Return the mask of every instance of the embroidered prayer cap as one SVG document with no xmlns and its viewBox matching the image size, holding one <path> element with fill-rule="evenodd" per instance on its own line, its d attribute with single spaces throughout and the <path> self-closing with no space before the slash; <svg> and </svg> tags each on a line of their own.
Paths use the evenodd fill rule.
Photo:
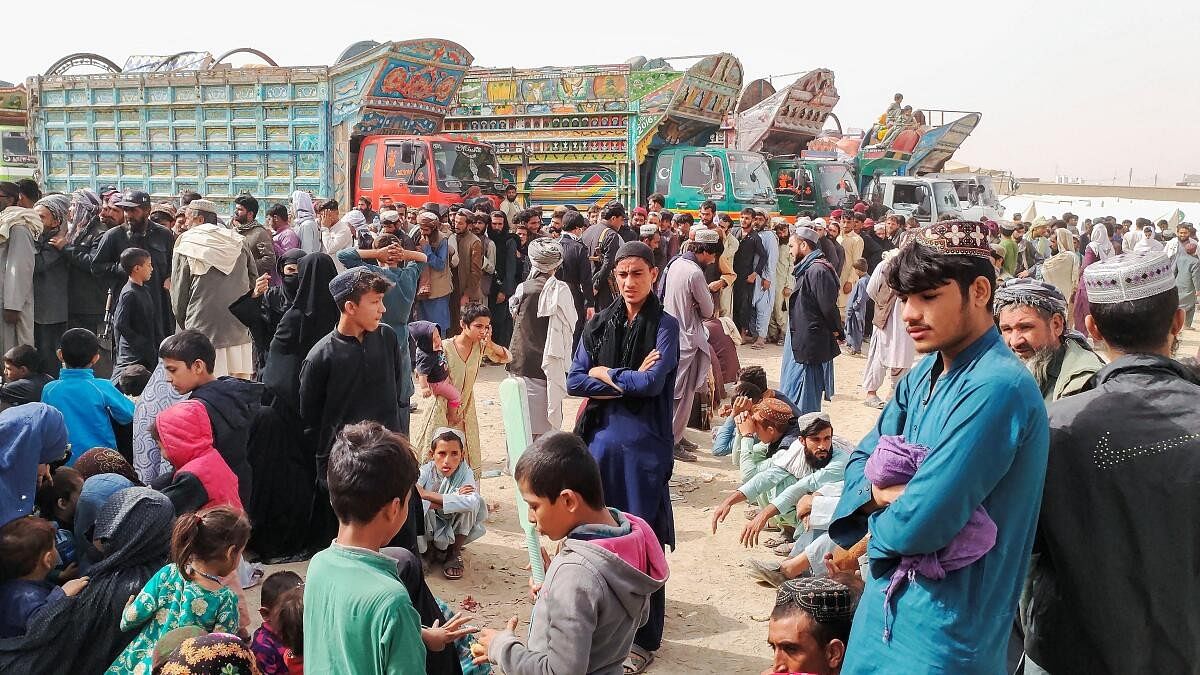
<svg viewBox="0 0 1200 675">
<path fill-rule="evenodd" d="M 775 606 L 795 605 L 806 611 L 819 623 L 852 619 L 855 607 L 855 596 L 846 585 L 827 577 L 802 577 L 785 581 L 778 590 Z"/>
<path fill-rule="evenodd" d="M 702 228 L 704 229 L 694 230 L 695 237 L 694 242 L 702 244 L 716 244 L 720 241 L 718 232 L 716 230 L 708 228 Z"/>
<path fill-rule="evenodd" d="M 1173 261 L 1162 251 L 1142 251 L 1122 254 L 1092 264 L 1084 270 L 1083 283 L 1087 291 L 1088 301 L 1093 304 L 1109 304 L 1144 299 L 1175 288 Z"/>
<path fill-rule="evenodd" d="M 753 407 L 753 414 L 761 420 L 776 428 L 782 428 L 787 427 L 794 417 L 791 407 L 778 399 L 772 398 L 764 398 Z"/>
<path fill-rule="evenodd" d="M 218 208 L 215 202 L 204 199 L 196 199 L 189 203 L 186 208 L 198 212 L 204 212 L 216 214 Z"/>
<path fill-rule="evenodd" d="M 634 257 L 643 259 L 649 267 L 654 267 L 653 252 L 646 244 L 638 240 L 626 242 L 621 245 L 616 254 L 614 262 L 619 262 L 624 259 Z"/>
<path fill-rule="evenodd" d="M 1031 278 L 1011 278 L 997 288 L 994 298 L 994 311 L 997 318 L 1002 310 L 1015 306 L 1029 306 L 1050 315 L 1057 314 L 1066 319 L 1067 301 L 1064 295 L 1054 286 L 1043 281 Z"/>
<path fill-rule="evenodd" d="M 820 239 L 820 235 L 816 230 L 811 227 L 805 226 L 796 227 L 794 234 L 799 237 L 808 241 L 814 245 L 816 245 Z"/>
<path fill-rule="evenodd" d="M 429 211 L 422 211 L 418 214 L 417 219 L 418 223 L 428 223 L 436 222 L 440 219 L 438 215 Z"/>
<path fill-rule="evenodd" d="M 831 419 L 827 412 L 812 412 L 800 416 L 797 420 L 797 427 L 802 433 L 810 427 L 815 422 L 819 420 L 831 424 Z"/>
<path fill-rule="evenodd" d="M 531 266 L 537 271 L 549 274 L 561 265 L 563 257 L 562 245 L 557 241 L 544 236 L 529 243 L 528 248 L 528 255 Z"/>
<path fill-rule="evenodd" d="M 659 232 L 659 226 L 654 224 L 644 224 L 639 229 L 639 233 L 640 237 L 650 237 Z"/>
<path fill-rule="evenodd" d="M 173 218 L 177 215 L 177 207 L 173 204 L 169 202 L 161 202 L 156 204 L 152 207 L 151 214 L 158 213 L 164 213 Z"/>
<path fill-rule="evenodd" d="M 399 221 L 400 215 L 398 211 L 394 210 L 384 210 L 379 213 L 379 218 L 382 223 L 395 223 Z"/>
<path fill-rule="evenodd" d="M 986 226 L 976 221 L 958 220 L 947 220 L 933 223 L 923 227 L 917 231 L 914 241 L 933 249 L 938 253 L 948 255 L 961 255 L 982 258 L 990 261 L 992 257 Z"/>
<path fill-rule="evenodd" d="M 458 438 L 461 447 L 465 448 L 466 444 L 465 438 L 462 432 L 455 428 L 442 426 L 435 429 L 432 437 L 431 450 L 435 447 L 439 438 L 446 434 L 451 434 Z"/>
<path fill-rule="evenodd" d="M 1002 232 L 1009 233 L 1013 233 L 1017 229 L 1018 225 L 1012 221 L 1008 220 L 998 220 L 1000 221 L 995 221 Z"/>
</svg>

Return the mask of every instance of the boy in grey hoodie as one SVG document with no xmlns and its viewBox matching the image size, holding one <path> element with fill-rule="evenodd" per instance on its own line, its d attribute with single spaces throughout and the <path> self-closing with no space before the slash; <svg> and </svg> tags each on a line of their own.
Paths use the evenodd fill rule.
<svg viewBox="0 0 1200 675">
<path fill-rule="evenodd" d="M 522 643 L 515 634 L 518 618 L 511 618 L 505 631 L 486 629 L 479 634 L 475 663 L 498 663 L 507 675 L 536 675 L 621 674 L 637 629 L 648 619 L 650 596 L 664 585 L 669 572 L 663 549 L 649 525 L 638 517 L 605 507 L 599 468 L 583 441 L 573 433 L 557 432 L 542 437 L 525 451 L 515 468 L 514 477 L 529 508 L 529 519 L 543 535 L 565 542 L 550 564 L 530 619 L 528 645 Z"/>
</svg>

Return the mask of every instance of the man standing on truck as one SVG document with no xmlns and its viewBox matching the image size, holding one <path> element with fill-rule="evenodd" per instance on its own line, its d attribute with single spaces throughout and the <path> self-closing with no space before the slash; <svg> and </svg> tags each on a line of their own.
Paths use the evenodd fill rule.
<svg viewBox="0 0 1200 675">
<path fill-rule="evenodd" d="M 249 194 L 241 194 L 234 200 L 235 210 L 232 224 L 235 231 L 243 237 L 243 243 L 250 252 L 253 259 L 257 275 L 276 273 L 277 261 L 272 235 L 257 220 L 259 204 L 256 198 Z"/>
</svg>

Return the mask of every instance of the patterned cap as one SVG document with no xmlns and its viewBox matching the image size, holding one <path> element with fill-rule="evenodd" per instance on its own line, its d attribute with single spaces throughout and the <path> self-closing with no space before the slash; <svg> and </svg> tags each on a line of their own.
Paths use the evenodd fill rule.
<svg viewBox="0 0 1200 675">
<path fill-rule="evenodd" d="M 852 619 L 855 608 L 855 597 L 847 586 L 835 580 L 823 577 L 801 577 L 783 582 L 777 594 L 776 607 L 793 604 L 808 612 L 819 623 Z"/>
<path fill-rule="evenodd" d="M 1084 270 L 1083 279 L 1089 303 L 1096 304 L 1109 304 L 1144 299 L 1175 288 L 1173 263 L 1165 252 L 1140 251 L 1118 255 L 1092 264 Z"/>
<path fill-rule="evenodd" d="M 658 225 L 652 224 L 644 224 L 639 229 L 639 233 L 640 237 L 648 237 L 658 233 L 659 229 Z"/>
<path fill-rule="evenodd" d="M 778 429 L 786 428 L 794 418 L 794 414 L 790 406 L 778 399 L 772 398 L 764 398 L 753 407 L 753 414 L 763 421 Z"/>
<path fill-rule="evenodd" d="M 819 242 L 820 236 L 814 228 L 806 226 L 800 226 L 795 228 L 794 235 L 806 240 L 815 245 Z"/>
<path fill-rule="evenodd" d="M 962 255 L 982 258 L 990 261 L 992 257 L 986 226 L 976 221 L 956 220 L 947 220 L 933 223 L 922 228 L 916 233 L 914 241 L 934 249 L 938 253 L 948 255 Z"/>
<path fill-rule="evenodd" d="M 716 230 L 708 228 L 702 228 L 700 229 L 693 230 L 695 243 L 704 244 L 717 244 L 720 240 L 718 232 Z"/>
<path fill-rule="evenodd" d="M 1068 304 L 1064 295 L 1053 285 L 1043 281 L 1031 278 L 1013 278 L 1006 281 L 996 289 L 994 300 L 994 313 L 998 317 L 1003 310 L 1015 306 L 1028 306 L 1042 311 L 1048 315 L 1059 314 L 1065 321 L 1068 308 Z"/>
</svg>

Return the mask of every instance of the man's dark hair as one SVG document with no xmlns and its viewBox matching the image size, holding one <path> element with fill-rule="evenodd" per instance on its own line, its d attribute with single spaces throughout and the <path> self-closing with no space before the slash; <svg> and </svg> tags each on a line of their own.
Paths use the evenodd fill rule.
<svg viewBox="0 0 1200 675">
<path fill-rule="evenodd" d="M 827 430 L 832 430 L 832 426 L 831 422 L 819 418 L 814 420 L 807 426 L 799 431 L 801 437 L 809 437 L 816 436 Z"/>
<path fill-rule="evenodd" d="M 385 233 L 380 235 L 374 240 L 374 249 L 382 249 L 392 245 L 400 245 L 400 241 L 397 236 L 389 233 Z"/>
<path fill-rule="evenodd" d="M 756 403 L 760 401 L 765 394 L 765 389 L 754 382 L 743 380 L 737 383 L 733 390 L 735 397 L 739 396 L 743 396 Z"/>
<path fill-rule="evenodd" d="M 719 243 L 693 243 L 695 253 L 704 254 L 711 254 L 720 256 L 723 251 L 723 245 Z"/>
<path fill-rule="evenodd" d="M 40 558 L 54 548 L 56 530 L 53 524 L 42 518 L 28 516 L 17 518 L 0 528 L 0 581 L 9 581 L 29 574 L 36 569 Z"/>
<path fill-rule="evenodd" d="M 562 232 L 574 232 L 586 227 L 587 223 L 586 218 L 577 211 L 569 210 L 562 216 L 561 225 Z"/>
<path fill-rule="evenodd" d="M 381 510 L 395 499 L 404 499 L 412 490 L 417 478 L 418 469 L 411 446 L 404 435 L 392 431 L 375 421 L 368 421 L 343 427 L 338 433 L 329 456 L 326 479 L 332 508 L 341 523 L 367 523 L 373 520 Z"/>
<path fill-rule="evenodd" d="M 530 492 L 554 503 L 562 490 L 573 490 L 592 509 L 601 509 L 605 507 L 603 489 L 599 469 L 587 446 L 579 436 L 568 432 L 553 432 L 538 439 L 522 455 L 516 466 L 513 474 L 516 481 L 527 486 Z"/>
<path fill-rule="evenodd" d="M 197 191 L 186 191 L 182 193 L 180 198 L 181 202 L 181 206 L 187 206 L 190 202 L 203 198 Z"/>
<path fill-rule="evenodd" d="M 665 206 L 665 196 L 660 193 L 652 193 L 648 199 L 648 203 L 657 204 L 660 208 Z"/>
<path fill-rule="evenodd" d="M 367 196 L 360 196 L 357 201 L 358 204 L 360 204 L 365 203 L 369 209 L 372 205 L 372 200 Z"/>
<path fill-rule="evenodd" d="M 14 366 L 27 369 L 34 373 L 43 373 L 43 364 L 40 355 L 34 346 L 30 345 L 17 345 L 6 352 L 3 356 L 4 361 L 10 363 Z"/>
<path fill-rule="evenodd" d="M 741 210 L 741 215 L 746 216 L 753 218 L 757 213 L 757 211 L 751 207 L 746 207 Z"/>
<path fill-rule="evenodd" d="M 731 215 L 724 213 L 722 213 L 716 216 L 716 220 L 732 225 L 733 221 Z"/>
<path fill-rule="evenodd" d="M 356 276 L 350 293 L 338 302 L 339 309 L 343 308 L 345 302 L 352 302 L 357 305 L 361 303 L 363 297 L 369 292 L 386 294 L 394 285 L 390 280 L 379 274 L 366 268 L 360 268 L 361 272 Z"/>
<path fill-rule="evenodd" d="M 136 267 L 143 264 L 151 258 L 149 252 L 140 248 L 133 247 L 125 249 L 120 255 L 119 260 L 120 266 L 127 276 L 131 274 L 132 270 Z"/>
<path fill-rule="evenodd" d="M 256 218 L 259 210 L 259 202 L 252 195 L 246 194 L 242 194 L 234 199 L 234 203 L 243 207 L 250 213 L 252 218 Z"/>
<path fill-rule="evenodd" d="M 210 339 L 202 333 L 196 330 L 189 329 L 178 332 L 164 340 L 159 349 L 159 356 L 163 359 L 178 360 L 189 366 L 197 360 L 202 361 L 208 373 L 213 373 L 215 366 L 216 351 Z"/>
<path fill-rule="evenodd" d="M 288 210 L 286 206 L 277 203 L 271 206 L 265 214 L 269 217 L 275 217 L 280 218 L 287 222 L 288 218 Z"/>
<path fill-rule="evenodd" d="M 709 209 L 715 212 L 717 209 L 716 203 L 712 200 L 706 200 L 700 205 L 699 210 Z"/>
<path fill-rule="evenodd" d="M 530 207 L 517 213 L 514 219 L 514 224 L 526 224 L 533 219 L 537 219 L 540 225 L 542 215 L 542 211 L 540 207 Z"/>
<path fill-rule="evenodd" d="M 614 201 L 605 206 L 601 214 L 602 219 L 607 221 L 612 218 L 619 217 L 627 217 L 627 213 L 623 204 Z"/>
<path fill-rule="evenodd" d="M 316 210 L 319 212 L 329 210 L 339 211 L 339 203 L 335 200 L 331 199 L 322 203 L 321 206 Z"/>
<path fill-rule="evenodd" d="M 867 217 L 865 213 L 856 212 L 850 217 L 857 222 L 865 223 Z"/>
<path fill-rule="evenodd" d="M 472 303 L 463 308 L 460 313 L 460 319 L 463 325 L 469 325 L 477 319 L 486 317 L 490 319 L 492 316 L 489 308 L 485 305 L 476 303 Z"/>
<path fill-rule="evenodd" d="M 20 195 L 22 195 L 32 202 L 35 202 L 42 198 L 42 193 L 36 181 L 28 178 L 18 180 L 16 184 Z"/>
<path fill-rule="evenodd" d="M 766 370 L 760 366 L 747 366 L 740 369 L 737 374 L 737 380 L 740 382 L 750 382 L 755 384 L 765 391 L 768 389 Z"/>
<path fill-rule="evenodd" d="M 991 292 L 987 305 L 987 312 L 993 312 L 993 298 L 996 286 L 995 268 L 990 260 L 967 255 L 942 254 L 925 245 L 915 243 L 903 248 L 897 256 L 895 263 L 888 270 L 887 283 L 896 293 L 904 296 L 917 294 L 939 288 L 949 282 L 957 282 L 964 301 L 968 300 L 970 287 L 979 276 L 987 279 Z"/>
<path fill-rule="evenodd" d="M 17 200 L 20 194 L 20 191 L 16 183 L 8 181 L 0 181 L 0 196 L 6 197 L 12 200 Z"/>
<path fill-rule="evenodd" d="M 507 229 L 509 224 L 507 214 L 502 210 L 495 210 L 491 212 L 490 217 L 494 219 L 498 217 L 502 219 L 504 224 L 504 228 Z"/>
<path fill-rule="evenodd" d="M 60 339 L 59 346 L 63 363 L 67 368 L 74 368 L 78 369 L 91 367 L 92 361 L 99 353 L 99 343 L 96 334 L 89 330 L 80 328 L 66 330 Z"/>
<path fill-rule="evenodd" d="M 512 183 L 511 183 L 507 185 L 506 184 L 504 191 L 507 192 L 510 190 L 516 191 L 517 189 L 516 185 Z"/>
<path fill-rule="evenodd" d="M 690 227 L 695 221 L 694 217 L 688 213 L 683 213 L 674 216 L 673 222 L 681 224 L 685 224 Z"/>
<path fill-rule="evenodd" d="M 1090 313 L 1097 329 L 1110 347 L 1124 353 L 1150 353 L 1161 349 L 1168 338 L 1174 317 L 1179 305 L 1178 293 L 1175 287 L 1135 302 L 1129 301 L 1102 304 L 1089 302 Z"/>
</svg>

